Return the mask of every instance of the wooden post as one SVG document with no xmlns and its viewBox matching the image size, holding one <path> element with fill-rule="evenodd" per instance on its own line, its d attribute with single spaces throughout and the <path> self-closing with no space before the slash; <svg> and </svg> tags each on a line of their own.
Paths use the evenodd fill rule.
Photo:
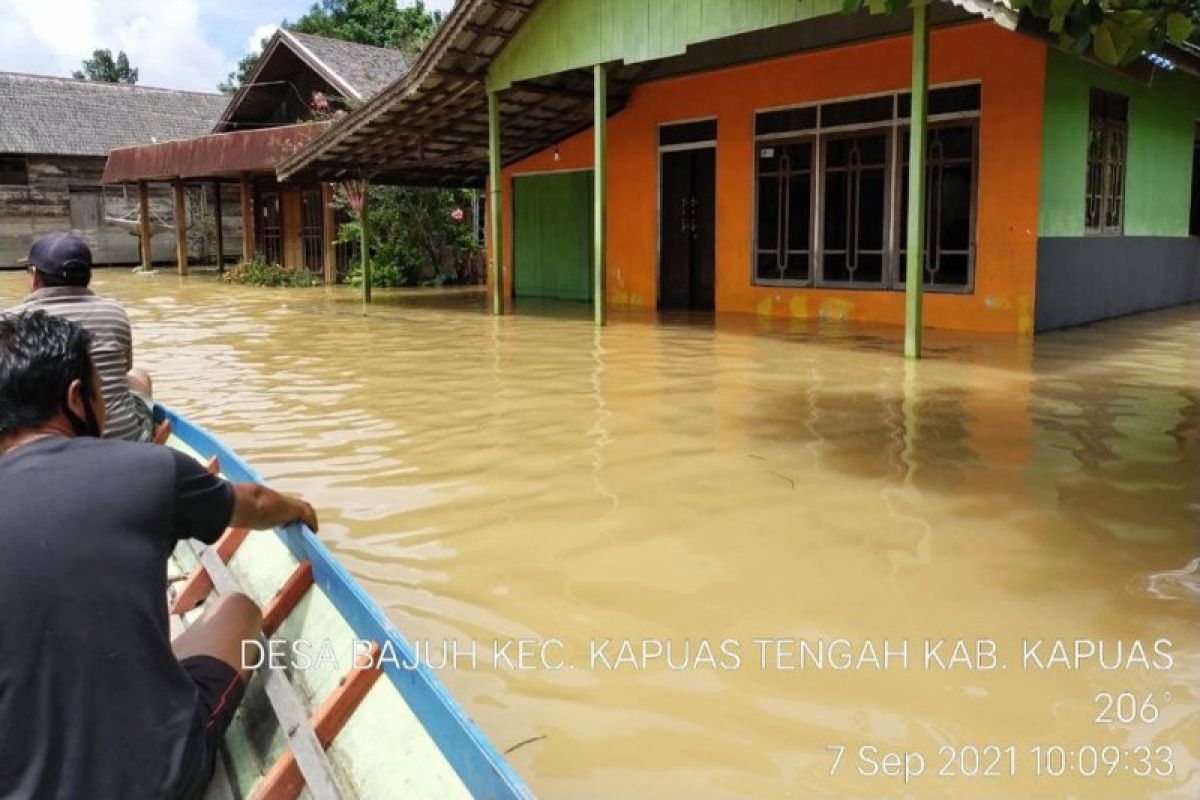
<svg viewBox="0 0 1200 800">
<path fill-rule="evenodd" d="M 214 180 L 212 183 L 214 194 L 214 207 L 216 246 L 218 273 L 224 273 L 224 263 L 223 259 L 224 249 L 223 218 L 221 185 L 220 181 Z"/>
<path fill-rule="evenodd" d="M 928 4 L 923 0 L 917 0 L 913 7 L 912 71 L 907 232 L 905 323 L 904 353 L 907 358 L 920 358 L 922 351 L 922 313 L 925 223 L 928 62 L 929 37 L 928 26 Z"/>
<path fill-rule="evenodd" d="M 148 186 L 146 181 L 138 181 L 139 225 L 139 239 L 141 251 L 141 262 L 140 271 L 144 273 L 153 272 L 153 250 L 149 206 Z"/>
<path fill-rule="evenodd" d="M 240 185 L 241 189 L 240 197 L 243 228 L 242 243 L 242 263 L 249 263 L 253 258 L 255 246 L 255 224 L 253 208 L 253 189 L 250 178 L 249 173 L 242 172 Z"/>
<path fill-rule="evenodd" d="M 503 291 L 504 279 L 502 229 L 502 167 L 500 147 L 500 121 L 499 96 L 497 92 L 488 92 L 489 132 L 489 183 L 488 208 L 490 220 L 491 257 L 489 267 L 489 276 L 492 292 L 492 312 L 497 315 L 503 314 L 504 302 Z"/>
<path fill-rule="evenodd" d="M 177 269 L 179 275 L 184 276 L 188 275 L 187 249 L 186 195 L 182 181 L 177 180 L 173 182 L 174 202 L 174 215 Z"/>
<path fill-rule="evenodd" d="M 605 279 L 606 241 L 606 186 L 607 164 L 606 146 L 607 92 L 607 73 L 605 65 L 594 65 L 594 173 L 593 177 L 594 185 L 593 209 L 594 215 L 594 319 L 597 326 L 606 325 L 606 283 Z"/>
<path fill-rule="evenodd" d="M 363 296 L 364 304 L 370 304 L 372 292 L 372 282 L 371 265 L 369 251 L 369 180 L 364 178 L 362 182 L 362 201 L 360 223 L 361 242 L 360 240 L 363 283 Z"/>
<path fill-rule="evenodd" d="M 328 183 L 320 183 L 322 201 L 324 280 L 327 285 L 337 284 L 337 273 L 335 241 L 337 237 L 337 231 L 333 191 L 332 185 Z"/>
</svg>

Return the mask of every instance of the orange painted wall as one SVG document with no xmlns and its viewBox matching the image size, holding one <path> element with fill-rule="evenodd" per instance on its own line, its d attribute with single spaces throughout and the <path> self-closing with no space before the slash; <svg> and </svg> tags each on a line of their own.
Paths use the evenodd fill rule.
<svg viewBox="0 0 1200 800">
<path fill-rule="evenodd" d="M 610 307 L 655 307 L 657 276 L 657 126 L 661 123 L 713 116 L 718 118 L 716 310 L 788 317 L 817 317 L 903 323 L 903 292 L 765 287 L 751 284 L 751 266 L 755 111 L 764 108 L 907 88 L 910 65 L 910 38 L 898 37 L 650 83 L 637 88 L 624 110 L 609 119 L 608 240 L 607 288 Z M 932 327 L 1019 333 L 1032 332 L 1046 46 L 985 22 L 932 31 L 930 76 L 931 84 L 976 79 L 982 83 L 975 289 L 971 295 L 925 294 L 925 322 Z M 507 195 L 513 175 L 592 166 L 592 133 L 586 132 L 560 143 L 558 161 L 548 149 L 504 169 L 506 200 L 503 213 L 507 297 L 511 295 L 512 221 Z"/>
</svg>

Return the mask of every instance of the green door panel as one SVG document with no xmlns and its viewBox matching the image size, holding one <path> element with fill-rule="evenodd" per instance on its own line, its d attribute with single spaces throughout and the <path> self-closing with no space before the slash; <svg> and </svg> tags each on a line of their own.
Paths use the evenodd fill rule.
<svg viewBox="0 0 1200 800">
<path fill-rule="evenodd" d="M 514 296 L 588 301 L 592 299 L 593 227 L 593 172 L 589 170 L 515 177 L 512 184 L 513 220 Z"/>
</svg>

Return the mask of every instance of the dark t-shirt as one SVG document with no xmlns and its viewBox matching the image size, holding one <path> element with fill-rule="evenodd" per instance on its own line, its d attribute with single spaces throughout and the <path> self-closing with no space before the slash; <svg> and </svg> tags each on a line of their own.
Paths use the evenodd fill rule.
<svg viewBox="0 0 1200 800">
<path fill-rule="evenodd" d="M 226 528 L 233 512 L 233 488 L 187 456 L 165 447 L 109 440 L 54 438 L 34 441 L 0 457 L 0 798 L 164 798 L 190 783 L 203 749 L 204 726 L 196 714 L 197 690 L 172 653 L 166 604 L 166 561 L 177 540 L 192 537 L 211 544 Z"/>
</svg>

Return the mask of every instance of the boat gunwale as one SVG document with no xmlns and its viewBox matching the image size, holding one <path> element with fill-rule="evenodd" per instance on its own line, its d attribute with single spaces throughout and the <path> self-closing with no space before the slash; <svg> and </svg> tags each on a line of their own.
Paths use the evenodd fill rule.
<svg viewBox="0 0 1200 800">
<path fill-rule="evenodd" d="M 530 800 L 535 797 L 520 777 L 427 666 L 417 658 L 409 643 L 348 571 L 308 527 L 298 522 L 273 529 L 276 535 L 298 561 L 308 560 L 312 564 L 314 583 L 320 587 L 357 637 L 389 642 L 396 658 L 382 659 L 382 670 L 473 796 Z M 169 406 L 159 403 L 177 438 L 198 453 L 219 458 L 222 473 L 228 480 L 266 485 L 257 471 L 213 434 L 193 422 Z"/>
</svg>

